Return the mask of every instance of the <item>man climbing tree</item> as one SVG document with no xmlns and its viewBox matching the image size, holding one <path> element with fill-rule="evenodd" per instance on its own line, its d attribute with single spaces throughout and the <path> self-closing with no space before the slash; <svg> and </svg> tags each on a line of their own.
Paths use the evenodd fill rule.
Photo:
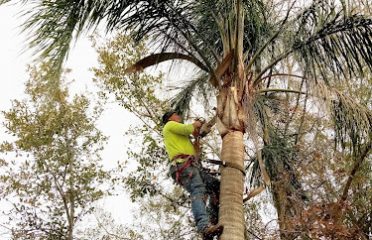
<svg viewBox="0 0 372 240">
<path fill-rule="evenodd" d="M 197 138 L 202 122 L 197 120 L 192 124 L 183 124 L 181 116 L 174 111 L 168 111 L 163 115 L 162 120 L 164 125 L 163 134 L 166 150 L 170 159 L 170 173 L 173 179 L 190 193 L 191 197 L 192 212 L 195 220 L 198 231 L 203 235 L 203 239 L 213 239 L 214 236 L 219 236 L 223 230 L 223 226 L 218 224 L 218 211 L 219 181 L 208 173 L 202 171 L 197 152 L 189 137 L 192 133 Z M 207 211 L 206 201 L 209 194 L 209 215 Z"/>
</svg>

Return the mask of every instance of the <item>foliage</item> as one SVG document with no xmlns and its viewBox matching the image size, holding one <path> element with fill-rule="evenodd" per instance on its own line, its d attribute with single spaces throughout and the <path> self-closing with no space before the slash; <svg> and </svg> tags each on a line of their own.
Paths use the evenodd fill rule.
<svg viewBox="0 0 372 240">
<path fill-rule="evenodd" d="M 114 96 L 116 101 L 125 109 L 134 114 L 141 123 L 129 130 L 127 136 L 139 136 L 132 139 L 132 146 L 143 146 L 133 150 L 128 150 L 129 159 L 135 159 L 140 163 L 138 167 L 125 182 L 132 190 L 137 189 L 131 193 L 133 199 L 155 191 L 151 183 L 151 179 L 155 178 L 155 173 L 150 173 L 158 169 L 162 169 L 167 158 L 160 142 L 161 142 L 161 121 L 160 117 L 165 109 L 166 104 L 155 96 L 155 87 L 159 86 L 162 76 L 155 77 L 145 73 L 141 74 L 125 75 L 125 69 L 139 59 L 147 50 L 143 44 L 137 47 L 133 43 L 130 38 L 123 34 L 119 34 L 117 37 L 98 49 L 100 67 L 93 69 L 97 83 L 102 87 L 101 96 L 107 99 Z M 137 133 L 141 133 L 140 137 Z"/>
<path fill-rule="evenodd" d="M 365 239 L 370 233 L 367 209 L 370 208 L 371 191 L 367 190 L 370 186 L 372 175 L 368 174 L 371 164 L 370 158 L 371 130 L 370 118 L 371 114 L 370 106 L 366 100 L 370 93 L 370 88 L 360 87 L 359 80 L 350 80 L 351 85 L 339 84 L 336 89 L 326 90 L 319 85 L 311 94 L 302 93 L 303 97 L 297 98 L 290 93 L 281 93 L 277 92 L 258 97 L 255 103 L 256 114 L 260 120 L 260 127 L 263 147 L 262 156 L 274 187 L 272 191 L 274 203 L 278 212 L 289 202 L 289 227 L 287 233 L 299 233 L 305 239 L 316 239 L 321 237 L 341 239 L 347 239 L 351 236 L 358 236 L 358 239 Z M 255 185 L 259 185 L 261 181 L 259 163 L 253 156 L 247 170 L 249 174 L 246 179 Z M 277 182 L 280 188 L 285 188 L 286 193 L 284 198 L 278 199 L 280 191 L 274 189 Z M 303 205 L 303 210 L 296 214 L 292 211 L 299 205 Z M 347 94 L 350 89 L 353 93 L 353 99 Z"/>
<path fill-rule="evenodd" d="M 124 226 L 120 224 L 117 224 L 112 215 L 106 212 L 102 209 L 99 208 L 94 210 L 93 214 L 95 218 L 95 224 L 89 227 L 86 227 L 84 230 L 77 233 L 78 239 L 83 240 L 140 240 L 144 239 L 143 236 L 132 229 Z"/>
<path fill-rule="evenodd" d="M 38 68 L 31 68 L 30 73 L 31 77 L 26 86 L 27 99 L 14 101 L 11 109 L 3 112 L 6 120 L 4 124 L 8 134 L 14 135 L 14 140 L 1 143 L 1 152 L 6 153 L 0 177 L 3 190 L 2 195 L 14 204 L 9 216 L 9 226 L 12 230 L 14 239 L 72 239 L 74 228 L 77 222 L 85 215 L 91 211 L 93 202 L 103 197 L 106 191 L 104 185 L 110 178 L 110 174 L 103 169 L 99 153 L 102 149 L 106 138 L 94 125 L 101 112 L 101 107 L 92 108 L 89 100 L 84 96 L 69 97 L 67 88 L 63 86 L 63 80 L 53 79 L 48 75 L 51 65 L 44 63 Z"/>
<path fill-rule="evenodd" d="M 163 240 L 170 239 L 178 239 L 182 240 L 191 239 L 200 239 L 200 237 L 195 230 L 194 221 L 190 211 L 189 202 L 185 206 L 173 204 L 168 199 L 160 195 L 150 197 L 145 197 L 141 204 L 141 210 L 137 213 L 138 223 L 138 228 L 145 231 L 145 239 L 159 239 Z M 177 194 L 183 194 L 178 188 L 171 196 L 176 199 Z"/>
</svg>

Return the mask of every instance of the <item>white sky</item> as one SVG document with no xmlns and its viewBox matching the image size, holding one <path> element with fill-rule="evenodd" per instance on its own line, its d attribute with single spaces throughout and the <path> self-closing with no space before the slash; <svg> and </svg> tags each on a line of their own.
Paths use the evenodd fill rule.
<svg viewBox="0 0 372 240">
<path fill-rule="evenodd" d="M 27 65 L 31 63 L 30 52 L 22 53 L 26 46 L 24 41 L 26 37 L 20 33 L 19 23 L 16 6 L 0 6 L 0 84 L 0 111 L 5 110 L 11 107 L 10 99 L 22 99 L 24 96 L 24 82 L 28 80 Z M 111 167 L 119 160 L 125 159 L 126 153 L 126 146 L 128 146 L 128 142 L 123 136 L 125 131 L 129 128 L 132 117 L 121 108 L 114 104 L 108 104 L 104 113 L 98 124 L 98 128 L 102 130 L 104 134 L 110 137 L 109 142 L 102 155 L 105 165 Z M 72 49 L 66 67 L 73 69 L 67 80 L 76 80 L 71 87 L 71 93 L 76 93 L 91 89 L 93 84 L 91 80 L 93 75 L 88 69 L 96 65 L 97 59 L 95 52 L 87 38 L 83 38 L 78 41 L 76 46 Z M 132 222 L 132 215 L 130 211 L 132 205 L 128 197 L 124 193 L 116 197 L 106 198 L 98 204 L 103 207 L 108 211 L 112 213 L 114 218 L 119 222 L 124 224 Z M 3 117 L 1 114 L 0 119 L 1 124 L 0 131 L 0 142 L 7 138 L 2 127 Z M 0 207 L 0 211 L 5 208 L 5 204 L 2 200 Z"/>
</svg>

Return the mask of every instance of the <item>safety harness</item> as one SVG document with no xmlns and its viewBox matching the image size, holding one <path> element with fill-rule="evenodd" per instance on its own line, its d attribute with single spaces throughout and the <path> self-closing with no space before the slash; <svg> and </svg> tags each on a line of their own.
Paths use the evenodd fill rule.
<svg viewBox="0 0 372 240">
<path fill-rule="evenodd" d="M 180 184 L 181 184 L 180 179 L 180 177 L 182 173 L 185 169 L 189 167 L 195 162 L 197 158 L 194 156 L 193 155 L 179 154 L 174 157 L 173 160 L 174 161 L 177 159 L 185 159 L 185 160 L 179 168 L 177 164 L 176 165 L 177 168 L 176 173 L 176 182 Z M 206 159 L 205 161 L 209 163 L 219 165 L 225 167 L 233 168 L 239 170 L 244 176 L 245 174 L 244 167 L 243 169 L 240 165 L 228 162 L 222 160 L 210 159 Z M 190 173 L 189 178 L 193 177 L 192 176 L 192 173 Z"/>
<path fill-rule="evenodd" d="M 195 156 L 191 155 L 184 154 L 180 154 L 173 157 L 173 161 L 177 160 L 178 159 L 185 159 L 185 160 L 180 167 L 176 164 L 175 166 L 177 167 L 176 174 L 176 182 L 180 184 L 181 184 L 180 179 L 180 177 L 183 171 L 190 166 L 191 166 L 194 161 L 196 161 L 196 160 Z M 189 176 L 190 179 L 192 177 L 192 173 L 190 173 Z"/>
</svg>

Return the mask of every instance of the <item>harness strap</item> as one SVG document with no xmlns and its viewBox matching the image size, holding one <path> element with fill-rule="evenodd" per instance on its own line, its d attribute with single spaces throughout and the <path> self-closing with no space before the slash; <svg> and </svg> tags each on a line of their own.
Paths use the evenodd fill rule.
<svg viewBox="0 0 372 240">
<path fill-rule="evenodd" d="M 214 164 L 220 165 L 224 167 L 228 167 L 236 169 L 240 171 L 244 176 L 246 175 L 245 170 L 245 169 L 238 164 L 233 163 L 229 162 L 223 161 L 212 159 L 207 159 L 207 162 Z"/>
<path fill-rule="evenodd" d="M 185 163 L 179 168 L 177 168 L 176 173 L 176 182 L 182 185 L 180 181 L 180 177 L 183 171 L 190 166 L 191 166 L 192 162 L 194 161 L 194 157 L 190 155 L 189 156 L 189 157 Z M 192 174 L 190 174 L 189 177 L 190 179 L 192 176 Z"/>
<path fill-rule="evenodd" d="M 175 156 L 172 158 L 172 162 L 173 161 L 177 159 L 190 159 L 188 158 L 192 157 L 192 155 L 184 154 L 179 154 Z"/>
<path fill-rule="evenodd" d="M 243 167 L 242 167 L 238 164 L 228 162 L 224 162 L 224 160 L 222 166 L 236 169 L 239 170 L 245 177 L 245 171 Z"/>
</svg>

